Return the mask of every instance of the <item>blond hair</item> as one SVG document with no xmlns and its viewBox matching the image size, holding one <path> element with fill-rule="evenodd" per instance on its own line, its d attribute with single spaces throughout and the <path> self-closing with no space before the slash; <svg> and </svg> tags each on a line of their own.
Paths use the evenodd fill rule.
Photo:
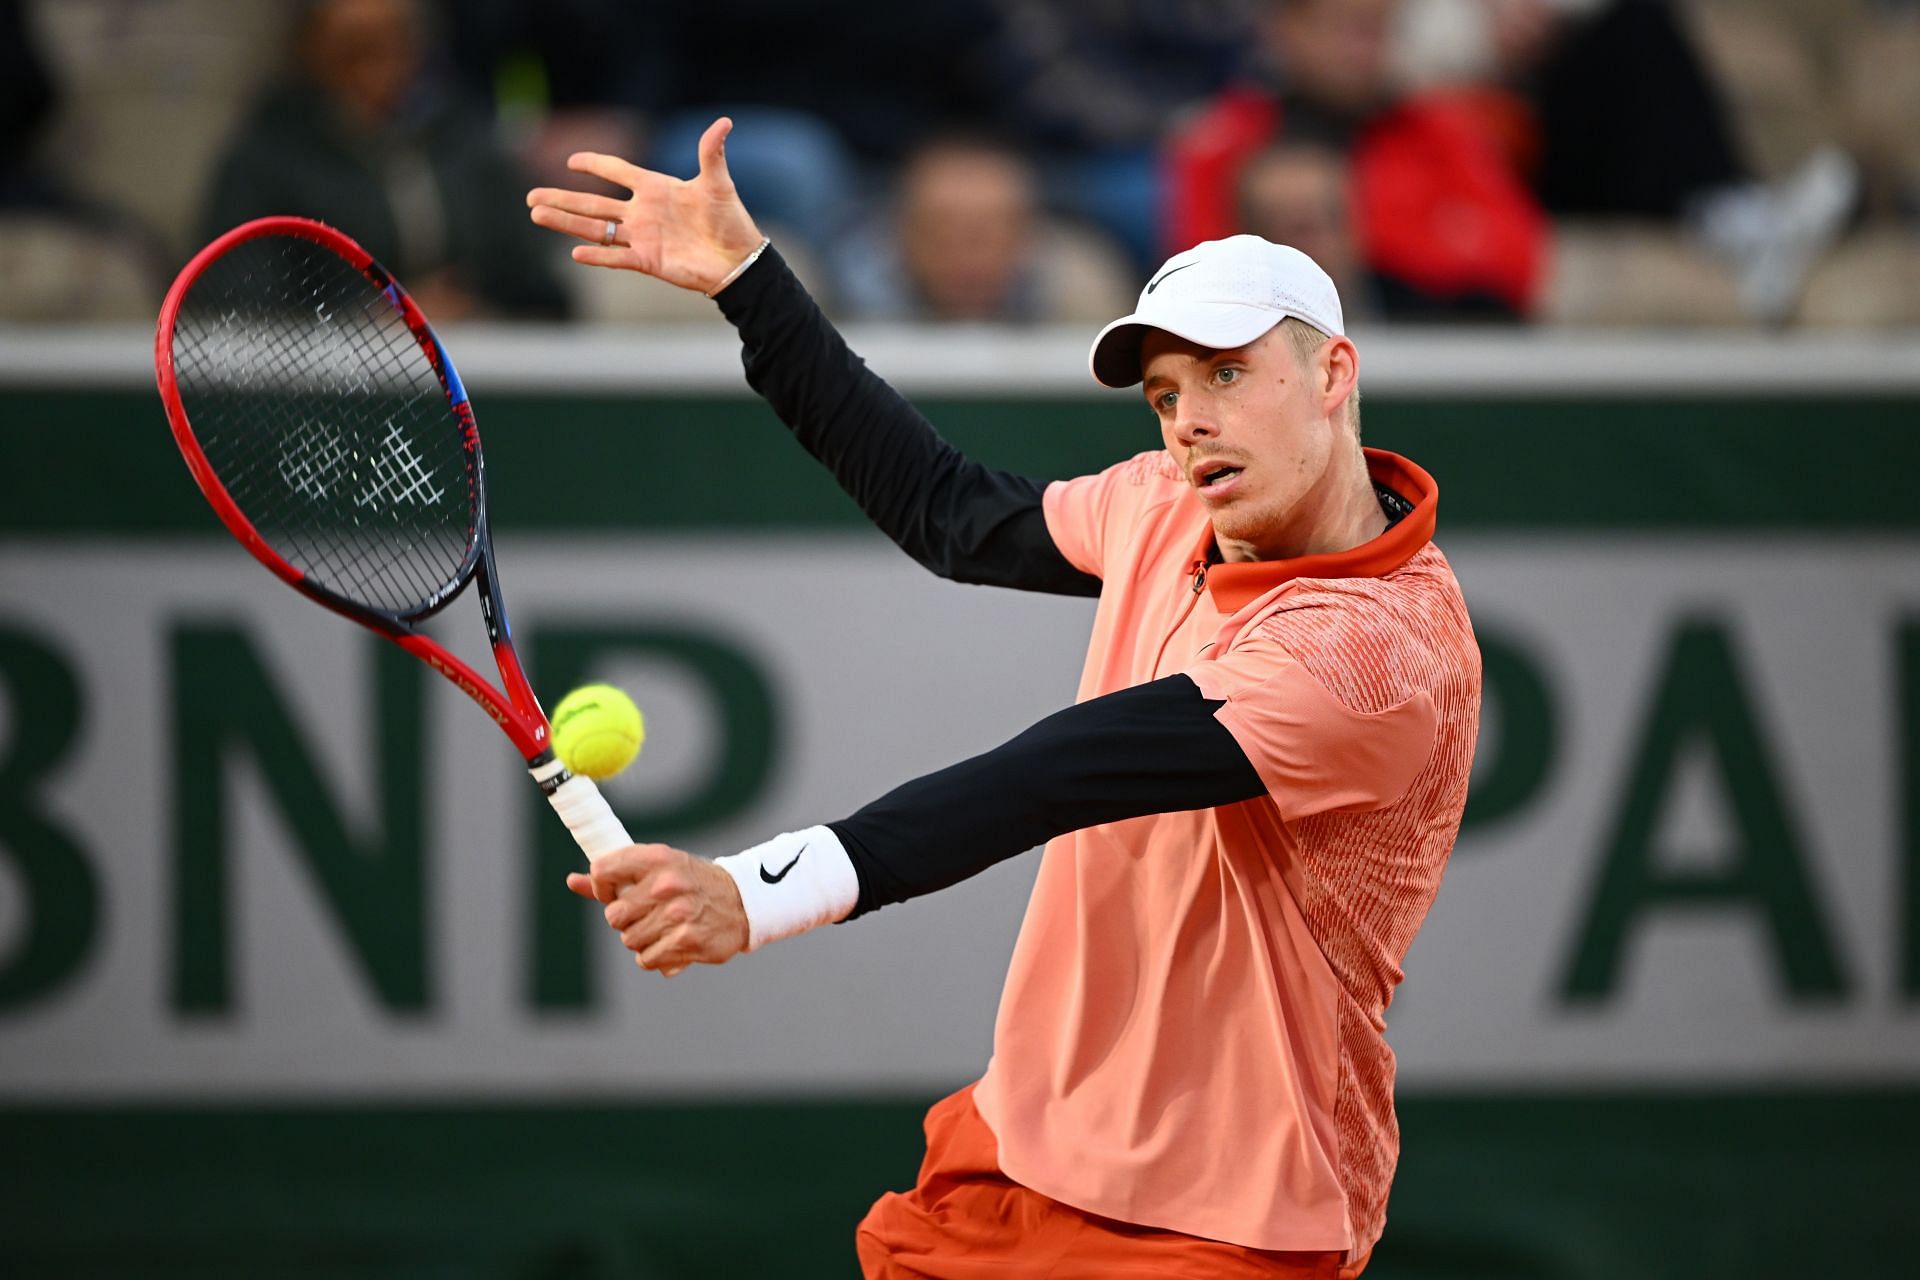
<svg viewBox="0 0 1920 1280">
<path fill-rule="evenodd" d="M 1278 329 L 1293 355 L 1299 368 L 1303 371 L 1311 367 L 1311 361 L 1330 338 L 1328 334 L 1309 323 L 1296 317 L 1288 316 L 1280 322 Z M 1356 384 L 1346 403 L 1347 417 L 1353 429 L 1356 442 L 1360 439 L 1360 391 Z"/>
</svg>

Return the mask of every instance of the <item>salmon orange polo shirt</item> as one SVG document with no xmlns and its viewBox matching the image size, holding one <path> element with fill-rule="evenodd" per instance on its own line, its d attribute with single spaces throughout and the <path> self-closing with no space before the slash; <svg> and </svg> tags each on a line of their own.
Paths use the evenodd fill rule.
<svg viewBox="0 0 1920 1280">
<path fill-rule="evenodd" d="M 1092 1214 L 1268 1250 L 1369 1250 L 1381 1234 L 1398 1145 L 1384 1017 L 1406 952 L 1434 897 L 1464 809 L 1480 703 L 1480 657 L 1456 577 L 1431 539 L 1438 493 L 1429 475 L 1400 456 L 1367 449 L 1371 477 L 1413 508 L 1378 538 L 1343 554 L 1207 566 L 1214 539 L 1207 513 L 1168 454 L 1158 450 L 1044 491 L 1045 523 L 1066 560 L 1103 582 L 1079 700 L 1180 673 L 1193 679 L 1264 781 L 1266 795 L 1230 806 L 1159 814 L 1077 830 L 1049 842 L 1006 978 L 989 1066 L 974 1095 L 1011 1179 Z"/>
</svg>

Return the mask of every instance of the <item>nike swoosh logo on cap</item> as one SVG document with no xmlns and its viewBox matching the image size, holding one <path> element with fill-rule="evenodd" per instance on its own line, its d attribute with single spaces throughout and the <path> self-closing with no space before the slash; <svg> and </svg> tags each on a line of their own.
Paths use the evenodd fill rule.
<svg viewBox="0 0 1920 1280">
<path fill-rule="evenodd" d="M 770 874 L 763 863 L 758 870 L 761 878 L 766 884 L 777 884 L 781 882 L 796 864 L 809 846 L 810 842 L 803 845 L 790 862 L 776 874 Z"/>
<path fill-rule="evenodd" d="M 1150 294 L 1154 292 L 1158 285 L 1171 275 L 1199 264 L 1190 262 L 1177 267 L 1170 268 L 1147 285 L 1146 293 Z"/>
</svg>

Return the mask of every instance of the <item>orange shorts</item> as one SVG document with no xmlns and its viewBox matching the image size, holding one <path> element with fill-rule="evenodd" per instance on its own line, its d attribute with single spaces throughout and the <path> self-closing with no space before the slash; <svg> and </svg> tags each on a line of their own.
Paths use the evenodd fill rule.
<svg viewBox="0 0 1920 1280">
<path fill-rule="evenodd" d="M 936 1104 L 926 1117 L 927 1153 L 916 1185 L 910 1192 L 885 1194 L 871 1209 L 857 1229 L 856 1245 L 865 1280 L 1094 1280 L 1178 1276 L 1186 1280 L 1239 1280 L 1244 1277 L 1291 1280 L 1354 1280 L 1366 1260 L 1344 1267 L 1340 1252 L 1265 1251 L 1104 1218 L 1061 1203 L 1013 1182 L 997 1166 L 997 1141 L 973 1104 L 971 1085 Z"/>
</svg>

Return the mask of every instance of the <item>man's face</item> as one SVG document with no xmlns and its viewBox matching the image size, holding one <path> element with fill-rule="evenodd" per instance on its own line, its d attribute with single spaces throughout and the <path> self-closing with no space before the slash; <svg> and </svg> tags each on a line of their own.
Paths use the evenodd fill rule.
<svg viewBox="0 0 1920 1280">
<path fill-rule="evenodd" d="M 356 124 L 369 129 L 380 126 L 394 113 L 420 69 L 422 53 L 418 17 L 411 0 L 329 0 L 315 9 L 304 33 L 302 55 L 309 76 L 338 102 Z"/>
<path fill-rule="evenodd" d="M 1268 559 L 1296 553 L 1301 530 L 1311 529 L 1328 497 L 1324 482 L 1342 426 L 1331 415 L 1327 349 L 1340 344 L 1350 353 L 1346 339 L 1333 339 L 1303 368 L 1278 325 L 1253 343 L 1230 351 L 1204 347 L 1159 330 L 1149 330 L 1142 345 L 1143 391 L 1158 419 L 1165 445 L 1208 511 L 1224 558 L 1230 561 Z"/>
<path fill-rule="evenodd" d="M 1378 107 L 1388 97 L 1392 83 L 1387 44 L 1399 0 L 1270 0 L 1264 34 L 1270 51 L 1285 72 L 1291 88 L 1325 109 L 1351 115 L 1364 115 Z"/>
<path fill-rule="evenodd" d="M 1302 250 L 1327 272 L 1343 296 L 1353 289 L 1357 254 L 1348 214 L 1346 161 L 1335 151 L 1311 146 L 1289 146 L 1268 151 L 1250 161 L 1239 182 L 1242 230 Z"/>
<path fill-rule="evenodd" d="M 900 234 L 905 266 L 938 320 L 977 321 L 1004 318 L 1015 284 L 1031 250 L 1036 201 L 1030 177 L 1015 158 L 984 150 L 953 149 L 925 155 L 910 166 L 903 180 Z"/>
</svg>

